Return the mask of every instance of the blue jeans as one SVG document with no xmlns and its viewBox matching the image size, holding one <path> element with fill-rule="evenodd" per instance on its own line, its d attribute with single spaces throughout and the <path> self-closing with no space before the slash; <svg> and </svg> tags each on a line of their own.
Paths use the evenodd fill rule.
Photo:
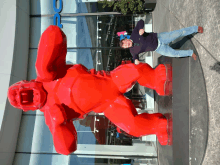
<svg viewBox="0 0 220 165">
<path fill-rule="evenodd" d="M 172 57 L 181 57 L 192 56 L 193 52 L 193 50 L 176 50 L 170 47 L 168 44 L 176 39 L 180 37 L 182 37 L 195 33 L 199 32 L 198 31 L 198 26 L 193 26 L 189 27 L 173 31 L 169 32 L 166 32 L 158 33 L 158 46 L 156 50 L 155 51 L 160 54 L 165 56 Z"/>
</svg>

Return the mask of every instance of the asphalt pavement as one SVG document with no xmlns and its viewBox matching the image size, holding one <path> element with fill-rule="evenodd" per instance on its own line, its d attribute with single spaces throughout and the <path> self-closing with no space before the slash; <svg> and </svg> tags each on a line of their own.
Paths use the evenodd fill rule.
<svg viewBox="0 0 220 165">
<path fill-rule="evenodd" d="M 198 58 L 195 62 L 192 58 L 176 58 L 172 59 L 173 67 L 175 73 L 180 73 L 173 75 L 176 83 L 174 91 L 178 94 L 176 96 L 173 92 L 172 103 L 177 103 L 179 100 L 179 105 L 172 106 L 172 112 L 176 111 L 177 116 L 172 116 L 177 120 L 172 122 L 181 123 L 184 118 L 178 117 L 177 108 L 181 110 L 181 106 L 186 111 L 188 106 L 189 119 L 188 123 L 189 127 L 188 131 L 189 137 L 189 144 L 188 152 L 183 161 L 188 161 L 189 164 L 194 165 L 220 165 L 220 115 L 220 89 L 219 85 L 220 79 L 220 51 L 219 47 L 220 41 L 220 0 L 157 0 L 156 8 L 153 12 L 153 32 L 162 32 L 175 30 L 186 27 L 196 25 L 204 27 L 204 33 L 195 35 L 180 39 L 172 43 L 172 47 L 176 49 L 193 49 Z M 159 152 L 160 165 L 164 165 L 169 164 L 172 158 L 177 160 L 179 155 L 175 152 L 176 148 L 173 147 L 170 151 L 165 154 Z M 181 105 L 181 100 L 177 99 L 180 94 L 188 90 L 188 94 L 184 96 L 186 101 Z M 153 63 L 155 67 L 159 62 L 159 57 L 162 56 L 154 52 L 154 59 Z M 180 86 L 177 80 L 182 80 L 183 80 L 184 84 Z M 179 126 L 179 132 L 181 132 L 181 128 Z M 185 88 L 185 91 L 180 88 Z M 180 136 L 179 140 L 182 140 Z M 176 164 L 174 160 L 172 161 Z"/>
</svg>

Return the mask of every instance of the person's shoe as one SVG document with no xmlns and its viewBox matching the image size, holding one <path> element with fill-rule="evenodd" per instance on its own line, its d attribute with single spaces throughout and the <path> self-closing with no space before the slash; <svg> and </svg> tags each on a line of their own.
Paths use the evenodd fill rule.
<svg viewBox="0 0 220 165">
<path fill-rule="evenodd" d="M 197 58 L 196 54 L 193 53 L 192 56 L 192 57 L 195 61 Z"/>
<path fill-rule="evenodd" d="M 203 33 L 203 27 L 199 26 L 198 29 L 198 33 Z"/>
</svg>

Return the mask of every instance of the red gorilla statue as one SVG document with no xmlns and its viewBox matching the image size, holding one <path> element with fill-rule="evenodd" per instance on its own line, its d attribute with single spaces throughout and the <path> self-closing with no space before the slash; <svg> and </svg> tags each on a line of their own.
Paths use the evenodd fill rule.
<svg viewBox="0 0 220 165">
<path fill-rule="evenodd" d="M 67 50 L 67 43 L 66 36 L 58 26 L 50 25 L 42 35 L 40 40 L 36 64 L 37 80 L 25 81 L 21 81 L 10 86 L 8 93 L 8 97 L 11 105 L 25 111 L 38 109 L 44 113 L 46 123 L 52 134 L 56 151 L 61 154 L 67 155 L 77 149 L 77 133 L 72 121 L 85 117 L 89 112 L 93 111 L 97 113 L 104 113 L 107 118 L 121 129 L 131 135 L 138 137 L 151 134 L 156 134 L 161 145 L 166 145 L 168 140 L 167 129 L 167 119 L 160 113 L 151 114 L 145 113 L 138 115 L 135 108 L 130 100 L 124 97 L 123 93 L 132 88 L 136 81 L 143 86 L 156 90 L 158 94 L 165 95 L 164 85 L 167 79 L 165 65 L 160 65 L 155 69 L 151 68 L 148 64 L 140 63 L 139 65 L 129 64 L 121 65 L 111 72 L 101 71 L 96 72 L 94 69 L 89 70 L 81 64 L 73 65 L 66 65 L 65 61 Z"/>
</svg>

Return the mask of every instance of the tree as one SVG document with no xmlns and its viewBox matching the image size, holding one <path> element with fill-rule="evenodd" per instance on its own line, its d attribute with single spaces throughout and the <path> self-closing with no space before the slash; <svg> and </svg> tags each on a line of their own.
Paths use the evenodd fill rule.
<svg viewBox="0 0 220 165">
<path fill-rule="evenodd" d="M 109 7 L 113 7 L 113 10 L 116 11 L 117 11 L 123 14 L 123 15 L 127 15 L 126 14 L 131 12 L 132 13 L 136 13 L 138 11 L 140 12 L 144 10 L 143 1 L 144 0 L 99 0 L 98 2 L 103 4 L 102 8 L 103 7 L 104 8 L 108 6 Z"/>
</svg>

